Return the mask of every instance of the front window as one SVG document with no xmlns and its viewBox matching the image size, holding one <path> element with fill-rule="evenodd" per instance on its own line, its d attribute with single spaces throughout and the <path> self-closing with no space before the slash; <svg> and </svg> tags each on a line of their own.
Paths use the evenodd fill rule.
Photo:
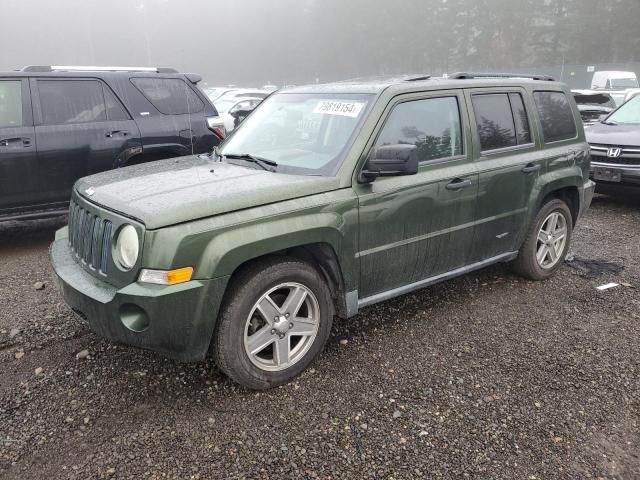
<svg viewBox="0 0 640 480">
<path fill-rule="evenodd" d="M 368 106 L 371 102 L 372 95 L 358 94 L 283 94 L 274 94 L 263 102 L 259 106 L 226 141 L 220 151 L 221 155 L 240 155 L 247 154 L 266 159 L 277 163 L 276 171 L 286 173 L 330 176 L 335 174 L 347 149 L 364 118 Z"/>
<path fill-rule="evenodd" d="M 418 149 L 418 158 L 421 162 L 454 157 L 462 154 L 462 135 L 458 102 L 456 97 L 433 98 L 404 102 L 397 105 L 389 116 L 376 142 L 375 147 L 379 147 L 387 145 L 416 145 Z"/>
<path fill-rule="evenodd" d="M 606 119 L 606 123 L 621 124 L 640 124 L 640 96 L 634 97 L 623 105 Z"/>
</svg>

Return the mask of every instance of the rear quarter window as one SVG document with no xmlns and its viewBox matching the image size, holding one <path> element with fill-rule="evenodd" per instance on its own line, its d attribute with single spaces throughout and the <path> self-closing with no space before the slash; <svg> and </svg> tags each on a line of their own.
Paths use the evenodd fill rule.
<svg viewBox="0 0 640 480">
<path fill-rule="evenodd" d="M 200 113 L 204 108 L 204 104 L 188 85 L 182 79 L 144 78 L 131 78 L 132 83 L 159 112 L 169 115 L 176 114 L 181 114 Z"/>
<path fill-rule="evenodd" d="M 21 80 L 14 81 L 10 80 L 5 82 L 4 80 L 0 82 L 0 127 L 20 127 L 23 123 L 23 113 Z"/>
<path fill-rule="evenodd" d="M 544 142 L 548 143 L 572 139 L 577 136 L 577 128 L 571 106 L 567 97 L 563 92 L 541 91 L 536 91 L 533 95 L 541 124 Z"/>
</svg>

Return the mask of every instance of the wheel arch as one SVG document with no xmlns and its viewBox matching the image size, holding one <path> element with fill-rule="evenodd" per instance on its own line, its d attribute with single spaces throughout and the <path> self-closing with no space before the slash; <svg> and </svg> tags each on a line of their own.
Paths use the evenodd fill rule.
<svg viewBox="0 0 640 480">
<path fill-rule="evenodd" d="M 540 195 L 535 211 L 538 212 L 542 206 L 552 199 L 558 199 L 567 204 L 571 213 L 573 226 L 577 223 L 580 213 L 580 192 L 578 187 L 574 185 L 568 185 L 561 183 L 554 186 L 553 184 Z"/>
<path fill-rule="evenodd" d="M 295 258 L 306 262 L 318 270 L 330 289 L 337 315 L 343 317 L 347 317 L 346 292 L 347 288 L 342 263 L 338 254 L 342 242 L 338 232 L 327 229 L 320 231 L 316 229 L 312 232 L 298 232 L 278 238 L 271 238 L 256 242 L 250 242 L 242 245 L 238 245 L 220 258 L 216 266 L 214 276 L 221 274 L 230 275 L 230 283 L 243 270 L 265 259 L 274 257 Z"/>
</svg>

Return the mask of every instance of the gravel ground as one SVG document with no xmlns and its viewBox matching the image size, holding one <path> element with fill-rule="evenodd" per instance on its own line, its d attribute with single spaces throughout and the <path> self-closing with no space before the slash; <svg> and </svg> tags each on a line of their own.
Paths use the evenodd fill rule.
<svg viewBox="0 0 640 480">
<path fill-rule="evenodd" d="M 516 478 L 525 479 L 640 478 L 640 246 L 640 202 L 598 197 L 576 232 L 569 262 L 549 282 L 533 283 L 518 279 L 501 265 L 367 309 L 351 321 L 337 321 L 330 342 L 316 365 L 291 384 L 262 394 L 243 390 L 225 379 L 212 364 L 181 365 L 151 353 L 113 345 L 97 337 L 72 316 L 49 281 L 47 248 L 61 220 L 1 227 L 0 238 L 0 477 L 25 479 L 150 478 L 156 479 L 281 478 Z M 601 292 L 594 287 L 613 281 L 624 285 Z"/>
</svg>

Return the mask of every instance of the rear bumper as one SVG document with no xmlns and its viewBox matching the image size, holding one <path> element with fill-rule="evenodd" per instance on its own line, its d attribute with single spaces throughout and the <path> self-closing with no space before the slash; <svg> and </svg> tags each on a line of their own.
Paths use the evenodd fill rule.
<svg viewBox="0 0 640 480">
<path fill-rule="evenodd" d="M 167 286 L 133 283 L 119 290 L 91 275 L 76 263 L 64 236 L 60 236 L 50 247 L 49 254 L 54 279 L 68 305 L 99 335 L 114 342 L 155 351 L 180 361 L 199 361 L 205 358 L 212 338 L 219 307 L 229 277 L 212 280 L 198 280 L 172 286 Z"/>
<path fill-rule="evenodd" d="M 588 210 L 590 206 L 594 196 L 596 187 L 596 183 L 591 180 L 587 180 L 584 184 L 581 201 L 580 210 L 580 218 Z"/>
</svg>

